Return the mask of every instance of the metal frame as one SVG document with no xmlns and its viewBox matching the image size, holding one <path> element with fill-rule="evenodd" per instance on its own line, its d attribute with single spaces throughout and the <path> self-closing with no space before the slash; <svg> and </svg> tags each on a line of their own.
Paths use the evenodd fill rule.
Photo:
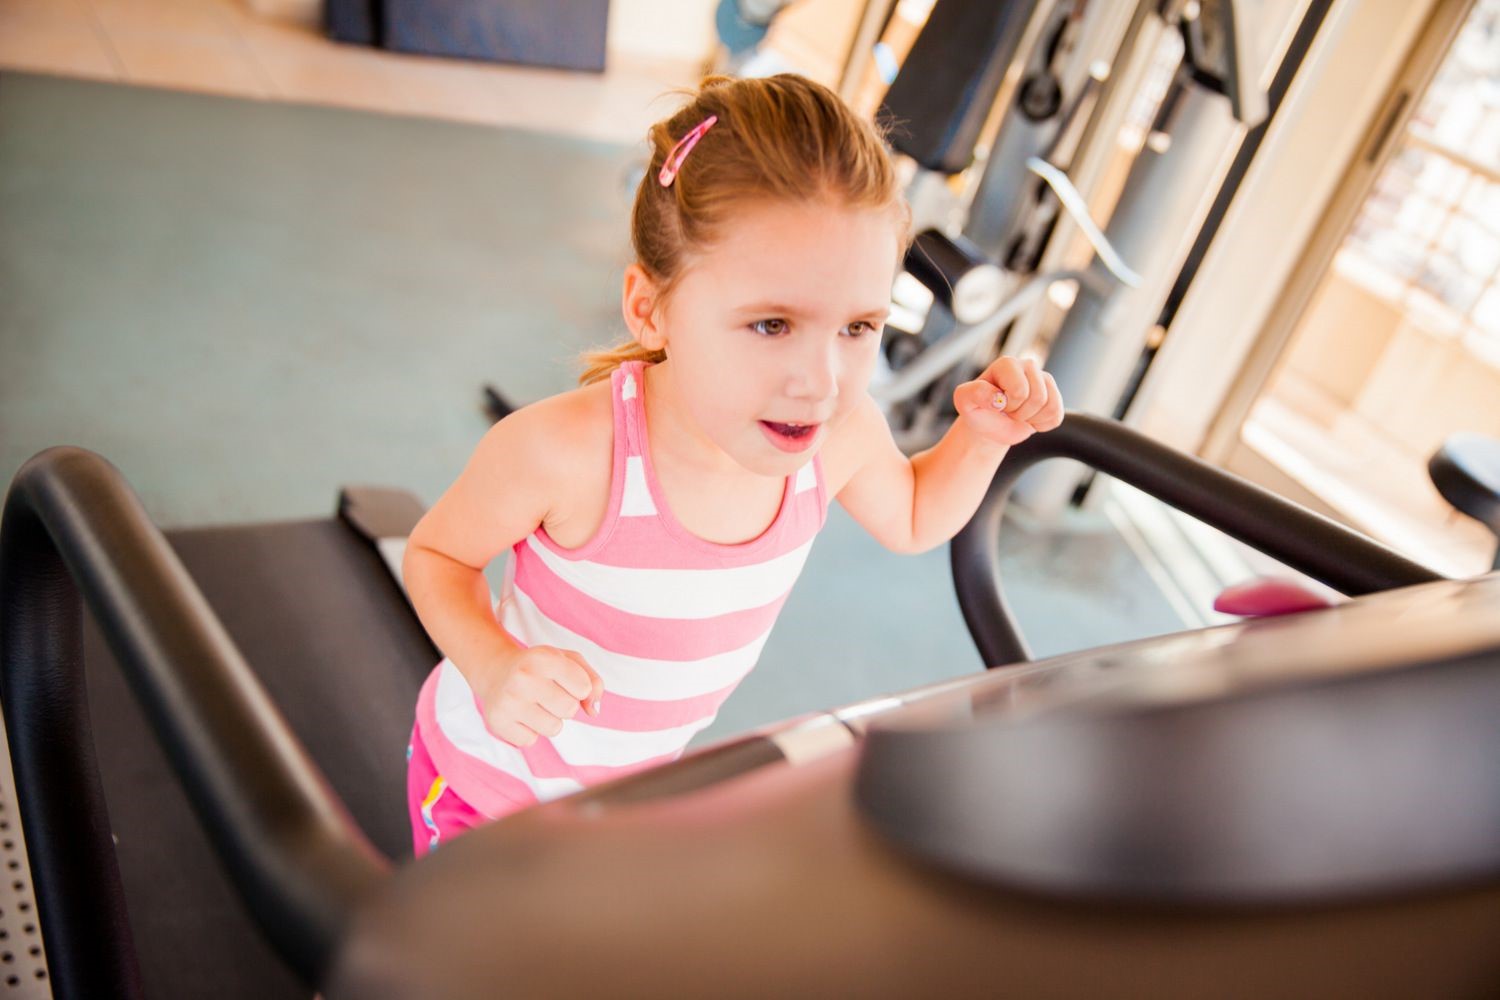
<svg viewBox="0 0 1500 1000">
<path fill-rule="evenodd" d="M 1444 579 L 1441 575 L 1402 556 L 1352 530 L 1251 483 L 1159 443 L 1112 420 L 1070 411 L 1061 426 L 1011 449 L 974 516 L 951 544 L 952 569 L 961 610 L 987 667 L 1030 661 L 1032 657 L 1005 599 L 999 569 L 999 530 L 1006 503 L 1017 479 L 1035 464 L 1051 458 L 1071 458 L 1138 488 L 1349 596 Z"/>
</svg>

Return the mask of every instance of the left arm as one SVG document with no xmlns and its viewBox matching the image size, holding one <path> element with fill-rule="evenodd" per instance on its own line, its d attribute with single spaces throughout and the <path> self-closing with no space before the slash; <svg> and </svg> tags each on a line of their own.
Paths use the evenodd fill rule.
<svg viewBox="0 0 1500 1000">
<path fill-rule="evenodd" d="M 1009 446 L 1062 423 L 1062 402 L 1053 379 L 1032 362 L 1001 357 L 978 378 L 955 389 L 954 401 L 959 417 L 937 445 L 908 459 L 896 446 L 883 415 L 873 400 L 867 398 L 849 419 L 848 442 L 854 471 L 836 495 L 847 511 L 881 543 L 896 552 L 924 552 L 952 538 L 974 514 Z"/>
</svg>

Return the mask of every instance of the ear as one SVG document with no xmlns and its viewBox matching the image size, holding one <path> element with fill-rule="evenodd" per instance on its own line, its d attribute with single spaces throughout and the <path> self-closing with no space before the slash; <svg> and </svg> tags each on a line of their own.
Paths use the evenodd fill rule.
<svg viewBox="0 0 1500 1000">
<path fill-rule="evenodd" d="M 660 323 L 660 313 L 661 297 L 658 285 L 638 263 L 633 263 L 625 269 L 622 293 L 622 310 L 627 326 L 635 340 L 649 350 L 663 350 L 666 346 L 665 332 Z"/>
</svg>

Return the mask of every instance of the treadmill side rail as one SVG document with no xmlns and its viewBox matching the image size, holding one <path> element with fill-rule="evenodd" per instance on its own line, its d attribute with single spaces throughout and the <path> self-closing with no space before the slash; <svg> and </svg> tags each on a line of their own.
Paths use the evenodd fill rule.
<svg viewBox="0 0 1500 1000">
<path fill-rule="evenodd" d="M 48 958 L 61 997 L 117 996 L 138 982 L 108 814 L 99 780 L 83 677 L 80 594 L 87 601 L 220 856 L 265 935 L 286 961 L 310 984 L 317 983 L 360 898 L 385 878 L 388 862 L 371 846 L 296 739 L 184 567 L 117 470 L 97 454 L 76 448 L 52 448 L 31 459 L 15 477 L 0 525 L 0 689 Z"/>
</svg>

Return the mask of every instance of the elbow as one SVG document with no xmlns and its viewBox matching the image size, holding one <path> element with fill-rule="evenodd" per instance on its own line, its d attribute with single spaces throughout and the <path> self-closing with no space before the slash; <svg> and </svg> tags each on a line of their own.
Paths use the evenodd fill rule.
<svg viewBox="0 0 1500 1000">
<path fill-rule="evenodd" d="M 919 555 L 930 551 L 941 545 L 947 539 L 931 540 L 923 539 L 912 536 L 899 539 L 883 539 L 883 545 L 890 551 L 904 555 Z"/>
<path fill-rule="evenodd" d="M 410 601 L 416 606 L 418 599 L 417 594 L 421 592 L 421 586 L 423 562 L 421 547 L 413 544 L 409 538 L 403 550 L 401 561 L 401 583 Z"/>
<path fill-rule="evenodd" d="M 409 537 L 405 546 L 401 561 L 401 576 L 403 585 L 414 605 L 424 596 L 434 567 L 434 557 L 439 555 L 432 549 Z"/>
<path fill-rule="evenodd" d="M 914 509 L 911 520 L 903 519 L 887 531 L 881 541 L 891 551 L 906 555 L 920 555 L 940 546 L 951 538 L 951 533 L 944 533 L 940 527 L 935 530 L 933 525 L 923 523 L 924 518 L 919 520 Z"/>
<path fill-rule="evenodd" d="M 424 551 L 423 547 L 408 537 L 402 553 L 401 568 L 403 579 L 408 578 L 415 572 L 419 573 Z"/>
</svg>

